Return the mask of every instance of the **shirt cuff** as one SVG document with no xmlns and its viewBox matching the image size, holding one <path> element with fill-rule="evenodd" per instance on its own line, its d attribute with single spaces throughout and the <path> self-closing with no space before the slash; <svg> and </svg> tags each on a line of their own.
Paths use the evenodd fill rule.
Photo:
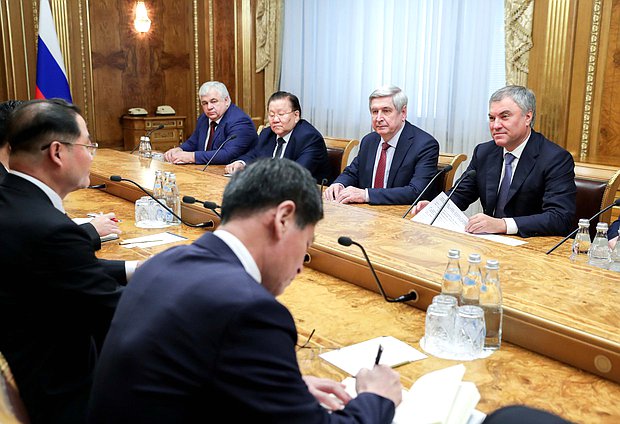
<svg viewBox="0 0 620 424">
<path fill-rule="evenodd" d="M 369 192 L 367 188 L 365 190 L 365 202 L 368 203 L 369 203 Z"/>
<path fill-rule="evenodd" d="M 518 232 L 518 227 L 514 219 L 512 218 L 502 218 L 504 221 L 506 225 L 506 234 L 517 234 Z"/>
<path fill-rule="evenodd" d="M 138 261 L 125 261 L 125 269 L 127 281 L 129 281 L 132 277 L 136 270 L 138 265 Z"/>
</svg>

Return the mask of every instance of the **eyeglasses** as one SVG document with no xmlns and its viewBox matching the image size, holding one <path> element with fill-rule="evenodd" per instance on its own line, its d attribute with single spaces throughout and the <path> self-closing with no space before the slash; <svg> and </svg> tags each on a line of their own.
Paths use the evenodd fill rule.
<svg viewBox="0 0 620 424">
<path fill-rule="evenodd" d="M 69 145 L 74 145 L 86 147 L 91 155 L 93 156 L 95 155 L 98 148 L 99 147 L 97 142 L 91 143 L 92 144 L 74 143 L 56 140 L 57 141 L 62 144 Z M 50 147 L 53 142 L 51 142 L 41 147 L 41 151 L 45 150 Z"/>
<path fill-rule="evenodd" d="M 274 113 L 270 113 L 268 114 L 268 118 L 271 120 L 275 119 L 277 116 L 279 119 L 283 119 L 285 116 L 295 112 L 296 111 L 291 111 L 289 112 L 281 112 L 276 114 Z"/>
</svg>

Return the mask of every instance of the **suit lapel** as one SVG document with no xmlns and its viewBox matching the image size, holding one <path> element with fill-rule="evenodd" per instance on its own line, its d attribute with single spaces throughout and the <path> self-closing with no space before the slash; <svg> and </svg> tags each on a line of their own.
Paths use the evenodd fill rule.
<svg viewBox="0 0 620 424">
<path fill-rule="evenodd" d="M 508 194 L 507 203 L 508 204 L 512 198 L 522 185 L 534 166 L 539 155 L 540 147 L 540 140 L 537 133 L 532 131 L 531 135 L 518 162 Z"/>
<path fill-rule="evenodd" d="M 499 182 L 503 165 L 503 148 L 495 145 L 492 152 L 488 157 L 486 165 L 488 168 L 486 184 L 486 196 L 487 200 L 486 204 L 492 207 L 491 213 L 495 208 L 500 181 Z"/>
<path fill-rule="evenodd" d="M 414 136 L 407 122 L 405 122 L 403 130 L 399 138 L 390 167 L 390 171 L 388 176 L 388 180 L 386 186 L 388 188 L 393 186 L 393 182 L 399 169 L 405 158 L 408 152 L 413 145 L 414 141 Z"/>
<path fill-rule="evenodd" d="M 374 133 L 372 138 L 368 142 L 369 145 L 368 150 L 368 157 L 363 165 L 364 169 L 359 172 L 358 174 L 363 176 L 363 180 L 360 179 L 360 183 L 362 187 L 373 187 L 373 180 L 372 182 L 375 161 L 377 150 L 379 144 L 381 139 L 378 134 Z"/>
</svg>

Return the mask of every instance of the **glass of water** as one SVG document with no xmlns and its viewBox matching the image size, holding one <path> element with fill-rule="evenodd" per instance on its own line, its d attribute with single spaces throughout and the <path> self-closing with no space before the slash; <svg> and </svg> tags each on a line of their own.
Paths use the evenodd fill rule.
<svg viewBox="0 0 620 424">
<path fill-rule="evenodd" d="M 478 358 L 482 353 L 485 341 L 485 336 L 486 332 L 485 327 L 484 311 L 481 307 L 473 305 L 464 305 L 457 308 L 457 312 L 455 324 L 454 343 L 458 356 L 465 360 Z"/>
</svg>

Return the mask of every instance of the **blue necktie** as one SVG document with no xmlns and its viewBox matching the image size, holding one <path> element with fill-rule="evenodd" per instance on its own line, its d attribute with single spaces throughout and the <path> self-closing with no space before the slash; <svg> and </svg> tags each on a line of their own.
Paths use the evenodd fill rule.
<svg viewBox="0 0 620 424">
<path fill-rule="evenodd" d="M 508 193 L 510 188 L 512 176 L 512 168 L 511 164 L 516 157 L 510 153 L 505 153 L 505 163 L 504 176 L 501 182 L 498 194 L 494 216 L 498 218 L 502 218 L 506 216 L 505 215 L 504 209 L 506 205 L 508 197 Z"/>
</svg>

